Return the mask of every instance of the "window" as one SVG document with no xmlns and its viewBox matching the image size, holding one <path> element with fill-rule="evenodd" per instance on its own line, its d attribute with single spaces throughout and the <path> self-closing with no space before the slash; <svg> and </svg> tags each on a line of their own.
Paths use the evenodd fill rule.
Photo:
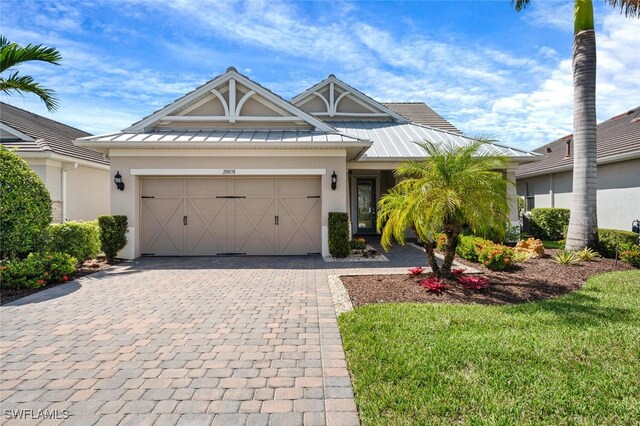
<svg viewBox="0 0 640 426">
<path fill-rule="evenodd" d="M 535 208 L 535 197 L 533 187 L 530 183 L 526 183 L 526 211 L 530 211 Z"/>
</svg>

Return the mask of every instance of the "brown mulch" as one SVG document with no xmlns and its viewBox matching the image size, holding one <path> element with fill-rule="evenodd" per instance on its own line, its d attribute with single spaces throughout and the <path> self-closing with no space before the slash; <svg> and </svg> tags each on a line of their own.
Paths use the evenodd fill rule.
<svg viewBox="0 0 640 426">
<path fill-rule="evenodd" d="M 76 271 L 68 276 L 69 280 L 66 282 L 52 283 L 40 288 L 34 289 L 28 289 L 22 288 L 18 289 L 8 288 L 2 288 L 0 295 L 0 305 L 6 304 L 26 296 L 54 287 L 67 283 L 79 278 L 107 269 L 113 265 L 106 264 L 106 258 L 101 257 L 99 258 L 85 261 Z"/>
<path fill-rule="evenodd" d="M 598 258 L 590 262 L 583 262 L 568 266 L 555 263 L 552 258 L 557 250 L 547 250 L 547 257 L 538 259 L 530 259 L 524 263 L 514 265 L 510 270 L 502 272 L 491 271 L 477 264 L 456 257 L 456 261 L 481 271 L 480 275 L 488 279 L 491 284 L 489 288 L 477 291 L 465 290 L 456 281 L 446 280 L 447 289 L 439 295 L 429 292 L 418 284 L 418 281 L 429 276 L 425 274 L 416 277 L 408 274 L 349 276 L 340 276 L 354 306 L 360 306 L 373 303 L 396 302 L 440 303 L 453 303 L 495 305 L 514 304 L 559 296 L 579 289 L 589 277 L 601 273 L 634 268 L 618 260 L 617 265 L 613 259 Z"/>
</svg>

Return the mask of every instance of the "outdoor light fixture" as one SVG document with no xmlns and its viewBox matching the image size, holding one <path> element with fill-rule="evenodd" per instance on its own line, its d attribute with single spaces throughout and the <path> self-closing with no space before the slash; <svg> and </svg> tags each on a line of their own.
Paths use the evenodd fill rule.
<svg viewBox="0 0 640 426">
<path fill-rule="evenodd" d="M 331 176 L 331 186 L 332 190 L 335 190 L 337 186 L 337 176 L 335 171 L 334 170 Z"/>
<path fill-rule="evenodd" d="M 123 191 L 125 187 L 125 185 L 122 179 L 122 177 L 118 170 L 114 177 L 114 182 L 118 190 Z"/>
</svg>

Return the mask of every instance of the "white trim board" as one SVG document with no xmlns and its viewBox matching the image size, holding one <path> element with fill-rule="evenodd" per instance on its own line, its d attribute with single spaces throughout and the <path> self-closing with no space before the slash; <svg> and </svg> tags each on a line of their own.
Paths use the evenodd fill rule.
<svg viewBox="0 0 640 426">
<path fill-rule="evenodd" d="M 278 175 L 326 175 L 326 169 L 231 169 L 131 169 L 129 173 L 133 176 L 224 176 L 228 177 L 239 176 Z"/>
</svg>

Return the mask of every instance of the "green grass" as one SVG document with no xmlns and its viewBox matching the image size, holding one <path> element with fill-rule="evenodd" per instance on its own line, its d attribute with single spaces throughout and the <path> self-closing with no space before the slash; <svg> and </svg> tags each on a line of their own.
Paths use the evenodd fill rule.
<svg viewBox="0 0 640 426">
<path fill-rule="evenodd" d="M 391 304 L 369 305 L 340 316 L 339 322 L 363 425 L 464 424 L 523 424 L 640 425 L 640 270 L 604 274 L 591 278 L 581 291 L 555 299 L 513 306 L 490 306 L 431 304 Z"/>
<path fill-rule="evenodd" d="M 564 245 L 564 243 L 559 241 L 543 240 L 542 239 L 542 243 L 545 249 L 562 249 Z"/>
</svg>

